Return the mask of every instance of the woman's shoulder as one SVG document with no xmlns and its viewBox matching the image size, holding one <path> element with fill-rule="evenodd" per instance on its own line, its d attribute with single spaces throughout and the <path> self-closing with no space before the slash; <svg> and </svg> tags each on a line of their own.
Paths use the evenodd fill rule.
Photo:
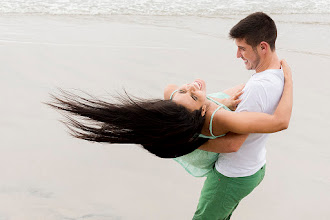
<svg viewBox="0 0 330 220">
<path fill-rule="evenodd" d="M 228 112 L 228 110 L 227 110 L 221 106 L 214 104 L 215 105 L 211 105 L 206 114 L 205 126 L 204 126 L 203 130 L 203 134 L 210 136 L 211 135 L 209 131 L 210 131 L 210 127 L 212 124 L 212 132 L 215 136 L 222 135 L 228 132 L 228 130 L 224 127 L 226 126 L 222 126 L 222 122 L 225 118 L 226 116 L 225 112 Z"/>
<path fill-rule="evenodd" d="M 170 84 L 166 86 L 164 90 L 164 99 L 166 100 L 170 99 L 170 97 L 174 90 L 175 91 L 178 87 L 178 86 L 174 84 Z"/>
</svg>

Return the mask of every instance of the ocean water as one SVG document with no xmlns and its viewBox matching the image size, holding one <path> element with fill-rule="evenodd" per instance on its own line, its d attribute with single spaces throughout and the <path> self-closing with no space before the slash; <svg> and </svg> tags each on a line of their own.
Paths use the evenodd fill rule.
<svg viewBox="0 0 330 220">
<path fill-rule="evenodd" d="M 186 29 L 203 34 L 223 38 L 228 38 L 228 32 L 216 27 L 219 20 L 228 20 L 228 31 L 233 24 L 232 23 L 241 19 L 248 14 L 258 11 L 262 11 L 268 14 L 276 21 L 279 31 L 279 40 L 282 35 L 286 35 L 294 41 L 295 45 L 285 43 L 277 49 L 299 53 L 308 54 L 330 58 L 330 40 L 330 0 L 304 0 L 300 1 L 290 0 L 199 0 L 192 1 L 188 0 L 0 0 L 0 15 L 5 16 L 65 16 L 80 18 L 86 17 L 94 19 L 115 19 L 120 21 L 137 23 Z M 11 39 L 2 37 L 0 41 L 10 41 Z M 306 30 L 310 31 L 308 35 L 301 35 Z M 307 44 L 304 42 L 312 42 Z"/>
<path fill-rule="evenodd" d="M 216 16 L 248 14 L 257 11 L 262 11 L 273 14 L 330 14 L 330 1 L 326 0 L 304 0 L 300 1 L 292 0 L 253 0 L 249 1 L 245 0 L 160 0 L 2 0 L 0 3 L 0 13 L 33 14 L 71 15 L 168 15 L 173 16 L 177 15 L 182 16 Z"/>
</svg>

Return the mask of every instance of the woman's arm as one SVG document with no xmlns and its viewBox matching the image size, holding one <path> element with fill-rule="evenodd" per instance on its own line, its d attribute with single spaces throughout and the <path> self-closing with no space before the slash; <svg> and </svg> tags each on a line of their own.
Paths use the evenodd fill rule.
<svg viewBox="0 0 330 220">
<path fill-rule="evenodd" d="M 236 133 L 242 134 L 251 133 L 271 133 L 283 130 L 288 128 L 292 110 L 293 98 L 293 87 L 291 71 L 285 60 L 282 60 L 281 62 L 284 74 L 285 83 L 281 99 L 273 115 L 265 114 L 267 113 L 247 112 L 238 112 L 222 111 L 215 115 L 214 123 L 221 125 L 225 127 L 230 131 Z"/>
</svg>

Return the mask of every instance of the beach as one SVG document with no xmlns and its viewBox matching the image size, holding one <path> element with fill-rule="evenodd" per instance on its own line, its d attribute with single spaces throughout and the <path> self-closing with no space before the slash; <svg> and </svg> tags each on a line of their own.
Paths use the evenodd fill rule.
<svg viewBox="0 0 330 220">
<path fill-rule="evenodd" d="M 244 69 L 243 61 L 236 58 L 236 45 L 228 37 L 229 29 L 247 15 L 205 16 L 171 16 L 115 15 L 109 16 L 75 15 L 3 14 L 0 18 L 1 78 L 0 97 L 1 103 L 0 114 L 0 171 L 2 179 L 0 183 L 0 220 L 42 220 L 77 219 L 106 220 L 110 219 L 177 220 L 191 219 L 196 208 L 204 179 L 191 176 L 173 160 L 157 158 L 135 145 L 97 144 L 75 139 L 68 134 L 68 129 L 59 121 L 65 118 L 44 103 L 50 101 L 50 94 L 58 94 L 59 89 L 80 93 L 86 92 L 98 97 L 109 98 L 113 95 L 122 94 L 126 91 L 134 96 L 146 98 L 162 98 L 164 86 L 171 83 L 182 84 L 200 77 L 206 81 L 208 93 L 216 92 L 246 82 L 253 73 Z M 330 124 L 328 109 L 330 94 L 329 90 L 330 36 L 330 16 L 326 14 L 318 15 L 290 15 L 271 14 L 278 27 L 277 51 L 280 58 L 285 58 L 292 68 L 294 83 L 294 107 L 289 129 L 271 135 L 267 144 L 267 169 L 265 179 L 251 194 L 242 201 L 232 216 L 232 220 L 329 219 L 330 187 L 330 151 L 327 137 Z"/>
</svg>

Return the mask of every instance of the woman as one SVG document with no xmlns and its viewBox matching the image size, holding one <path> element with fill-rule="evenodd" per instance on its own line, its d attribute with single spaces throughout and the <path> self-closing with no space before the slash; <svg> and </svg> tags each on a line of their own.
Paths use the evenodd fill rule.
<svg viewBox="0 0 330 220">
<path fill-rule="evenodd" d="M 279 131 L 285 129 L 288 125 L 291 113 L 292 105 L 292 94 L 291 73 L 286 63 L 282 63 L 285 74 L 285 86 L 281 100 L 278 107 L 274 115 L 247 112 L 237 113 L 223 110 L 224 106 L 220 107 L 213 102 L 206 98 L 205 83 L 200 80 L 190 85 L 186 85 L 186 90 L 182 89 L 178 90 L 175 86 L 171 85 L 165 89 L 165 100 L 151 100 L 133 99 L 129 97 L 118 99 L 119 103 L 103 101 L 93 97 L 88 99 L 80 97 L 76 95 L 64 92 L 61 97 L 53 96 L 54 102 L 48 105 L 68 113 L 66 123 L 75 137 L 96 142 L 123 143 L 133 143 L 141 145 L 150 152 L 162 158 L 174 158 L 185 155 L 192 152 L 208 140 L 206 136 L 216 137 L 221 136 L 230 131 L 237 133 L 267 133 Z M 239 102 L 238 96 L 242 93 L 238 92 L 232 98 L 230 102 L 234 106 Z M 171 93 L 173 100 L 171 100 Z"/>
</svg>

